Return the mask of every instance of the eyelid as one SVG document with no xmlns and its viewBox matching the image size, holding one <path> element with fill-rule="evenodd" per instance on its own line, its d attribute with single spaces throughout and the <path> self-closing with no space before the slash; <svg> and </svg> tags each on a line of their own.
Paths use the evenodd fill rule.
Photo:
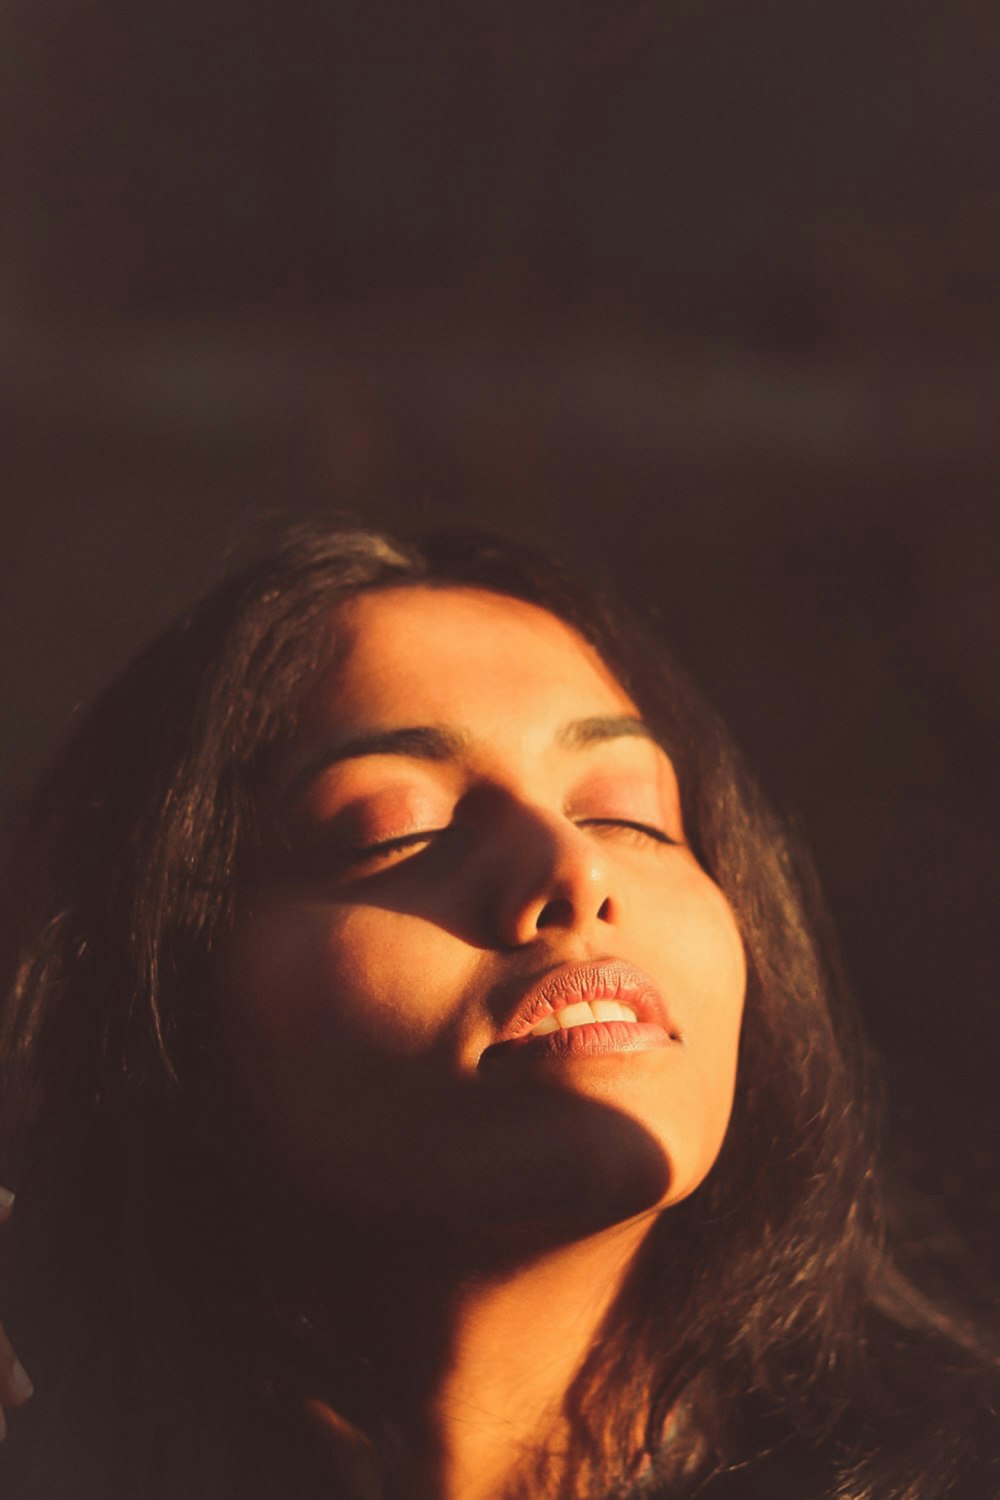
<svg viewBox="0 0 1000 1500">
<path fill-rule="evenodd" d="M 320 820 L 317 831 L 328 847 L 346 856 L 359 854 L 438 831 L 452 820 L 452 806 L 424 795 L 399 794 L 394 788 L 390 794 L 354 798 L 341 807 L 329 809 L 326 816 Z"/>
<path fill-rule="evenodd" d="M 387 854 L 436 839 L 454 830 L 454 824 L 440 827 L 427 828 L 372 841 L 366 844 L 343 848 L 338 856 L 346 863 L 359 862 L 367 858 L 373 858 L 381 854 Z"/>
<path fill-rule="evenodd" d="M 667 845 L 677 846 L 682 842 L 672 837 L 656 825 L 635 819 L 616 817 L 588 817 L 577 820 L 577 826 L 612 826 L 626 828 L 647 836 L 657 842 Z"/>
<path fill-rule="evenodd" d="M 375 839 L 367 843 L 353 846 L 344 850 L 344 857 L 361 857 L 382 852 L 388 852 L 444 835 L 455 830 L 454 823 L 446 825 L 417 829 L 388 837 Z M 636 819 L 608 816 L 595 816 L 575 820 L 577 827 L 600 826 L 622 827 L 634 831 L 666 845 L 676 845 L 680 843 L 659 826 Z"/>
<path fill-rule="evenodd" d="M 455 821 L 444 824 L 413 828 L 407 831 L 358 843 L 341 845 L 334 855 L 345 867 L 362 864 L 367 860 L 373 860 L 438 840 L 458 829 Z M 640 819 L 610 816 L 589 816 L 570 820 L 578 827 L 606 827 L 623 829 L 662 846 L 681 846 L 682 840 L 673 837 L 655 823 L 648 823 Z"/>
</svg>

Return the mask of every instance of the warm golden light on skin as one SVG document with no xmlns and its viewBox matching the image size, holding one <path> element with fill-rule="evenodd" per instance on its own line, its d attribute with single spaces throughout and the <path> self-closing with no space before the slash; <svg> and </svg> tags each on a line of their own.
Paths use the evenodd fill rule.
<svg viewBox="0 0 1000 1500">
<path fill-rule="evenodd" d="M 497 1184 L 499 1217 L 511 1213 L 523 1153 L 526 1202 L 613 1191 L 599 1185 L 609 1129 L 655 1142 L 666 1163 L 659 1202 L 675 1202 L 700 1182 L 719 1150 L 731 1106 L 744 980 L 742 948 L 729 907 L 686 846 L 676 778 L 666 754 L 634 725 L 639 712 L 592 649 L 565 624 L 533 605 L 477 590 L 405 588 L 362 595 L 338 611 L 338 657 L 284 773 L 295 810 L 291 869 L 249 895 L 232 944 L 226 983 L 228 1033 L 256 1106 L 310 1193 L 380 1208 L 404 1201 L 424 1212 L 493 1217 L 486 1184 Z M 678 1054 L 651 1053 L 616 1063 L 581 1062 L 536 1089 L 538 1120 L 526 1116 L 527 1079 L 489 1088 L 476 1065 L 497 1034 L 494 995 L 551 964 L 596 957 L 618 957 L 641 967 L 662 990 L 686 1040 Z M 590 1152 L 598 1172 L 591 1184 L 567 1181 L 565 1136 L 540 1149 L 538 1130 L 561 1110 L 574 1110 L 575 1151 Z M 632 824 L 657 828 L 675 843 L 656 843 Z M 388 840 L 417 841 L 358 855 Z M 554 1183 L 543 1193 L 547 1153 Z M 557 919 L 537 925 L 547 906 Z M 602 734 L 572 727 L 604 725 Z"/>
<path fill-rule="evenodd" d="M 715 1162 L 731 1112 L 745 979 L 743 949 L 729 905 L 687 847 L 676 777 L 668 757 L 638 722 L 638 710 L 594 651 L 568 626 L 536 606 L 475 589 L 404 587 L 361 595 L 336 611 L 337 659 L 318 689 L 280 777 L 290 828 L 288 854 L 245 893 L 221 972 L 224 1038 L 264 1138 L 310 1201 L 351 1230 L 330 1253 L 332 1288 L 351 1287 L 341 1310 L 367 1348 L 380 1347 L 436 1500 L 494 1500 L 526 1445 L 550 1435 L 564 1394 L 658 1212 L 692 1193 Z M 521 992 L 554 966 L 615 958 L 650 975 L 683 1035 L 683 1045 L 498 1068 L 480 1067 Z M 392 1220 L 393 1234 L 365 1244 L 365 1226 Z"/>
</svg>

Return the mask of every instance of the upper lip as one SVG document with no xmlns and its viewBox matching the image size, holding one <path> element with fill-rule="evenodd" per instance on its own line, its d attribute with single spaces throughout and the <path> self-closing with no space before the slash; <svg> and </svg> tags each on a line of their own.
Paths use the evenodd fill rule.
<svg viewBox="0 0 1000 1500">
<path fill-rule="evenodd" d="M 591 960 L 559 963 L 549 968 L 519 993 L 517 1002 L 496 1040 L 496 1044 L 513 1041 L 528 1034 L 537 1022 L 567 1006 L 583 1001 L 613 998 L 633 1010 L 638 1021 L 659 1024 L 673 1039 L 680 1040 L 680 1031 L 670 1016 L 664 1000 L 652 979 L 635 965 L 617 958 L 596 958 Z"/>
</svg>

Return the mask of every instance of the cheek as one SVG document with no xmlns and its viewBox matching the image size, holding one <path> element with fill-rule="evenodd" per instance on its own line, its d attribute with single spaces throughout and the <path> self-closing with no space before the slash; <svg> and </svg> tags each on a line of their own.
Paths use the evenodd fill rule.
<svg viewBox="0 0 1000 1500">
<path fill-rule="evenodd" d="M 660 964 L 658 969 L 669 1004 L 685 1037 L 683 1062 L 657 1106 L 664 1142 L 671 1164 L 671 1189 L 661 1206 L 667 1207 L 686 1198 L 714 1166 L 728 1126 L 733 1101 L 746 978 L 744 950 L 734 916 L 723 895 L 705 873 L 694 864 L 675 873 L 670 891 L 660 906 L 659 929 Z"/>
<path fill-rule="evenodd" d="M 687 1015 L 680 1021 L 706 1029 L 720 1038 L 731 1033 L 734 1048 L 738 1035 L 746 983 L 746 962 L 742 939 L 730 906 L 720 890 L 702 870 L 698 867 L 686 871 L 669 895 L 665 909 L 668 915 L 663 926 L 666 962 L 683 993 Z"/>
<path fill-rule="evenodd" d="M 425 1051 L 440 1027 L 448 1006 L 448 982 L 451 966 L 442 933 L 430 923 L 412 915 L 360 904 L 330 911 L 315 948 L 318 985 L 345 1031 L 353 1038 L 387 1054 L 402 1056 Z"/>
<path fill-rule="evenodd" d="M 434 1012 L 420 974 L 440 972 L 431 955 L 420 956 L 432 944 L 423 924 L 400 914 L 369 907 L 347 907 L 325 902 L 307 906 L 264 901 L 249 909 L 239 921 L 227 955 L 222 986 L 227 1030 L 239 1045 L 252 1047 L 257 1054 L 331 1050 L 342 1059 L 346 1048 L 400 1054 L 420 1049 L 430 1032 Z"/>
<path fill-rule="evenodd" d="M 670 914 L 664 928 L 664 975 L 669 998 L 685 1037 L 692 1071 L 708 1114 L 725 1124 L 732 1104 L 746 984 L 746 965 L 744 949 L 735 918 L 723 894 L 699 868 L 690 872 L 674 891 L 667 909 Z"/>
</svg>

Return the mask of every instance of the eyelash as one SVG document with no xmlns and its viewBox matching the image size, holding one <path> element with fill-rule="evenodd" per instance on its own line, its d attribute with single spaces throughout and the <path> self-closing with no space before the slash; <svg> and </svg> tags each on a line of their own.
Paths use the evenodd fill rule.
<svg viewBox="0 0 1000 1500">
<path fill-rule="evenodd" d="M 678 841 L 672 838 L 659 828 L 635 820 L 611 818 L 592 818 L 582 820 L 576 825 L 581 827 L 594 826 L 604 827 L 608 826 L 621 828 L 634 832 L 659 844 L 668 845 L 676 845 Z"/>
<path fill-rule="evenodd" d="M 367 859 L 391 854 L 449 833 L 449 827 L 424 830 L 348 850 L 343 857 L 348 863 L 360 863 Z M 679 842 L 654 826 L 627 819 L 605 818 L 590 818 L 578 820 L 577 827 L 611 827 L 625 829 L 653 842 L 663 845 L 675 845 Z"/>
</svg>

